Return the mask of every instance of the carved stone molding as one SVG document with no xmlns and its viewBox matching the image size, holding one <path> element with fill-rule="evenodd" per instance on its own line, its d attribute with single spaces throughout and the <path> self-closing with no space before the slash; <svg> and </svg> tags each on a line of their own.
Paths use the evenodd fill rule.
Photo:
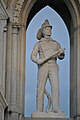
<svg viewBox="0 0 80 120">
<path fill-rule="evenodd" d="M 13 23 L 18 24 L 19 24 L 20 20 L 19 22 L 20 13 L 24 2 L 24 0 L 17 0 L 17 1 L 14 12 L 13 17 Z"/>
<path fill-rule="evenodd" d="M 20 15 L 23 4 L 25 0 L 17 0 L 15 7 L 14 13 L 13 16 L 13 24 L 19 24 L 20 22 L 19 18 L 20 20 Z M 77 1 L 80 3 L 80 0 Z"/>
</svg>

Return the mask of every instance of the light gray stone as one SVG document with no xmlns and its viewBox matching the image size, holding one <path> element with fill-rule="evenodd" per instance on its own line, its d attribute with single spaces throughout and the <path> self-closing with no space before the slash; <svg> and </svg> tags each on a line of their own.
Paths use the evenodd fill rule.
<svg viewBox="0 0 80 120">
<path fill-rule="evenodd" d="M 4 120 L 4 111 L 5 109 L 8 105 L 6 101 L 1 92 L 0 93 L 0 120 Z"/>
<path fill-rule="evenodd" d="M 46 89 L 45 88 L 47 80 L 49 79 L 49 80 L 51 87 L 51 99 L 48 99 L 48 104 L 46 108 L 46 112 L 49 112 L 50 111 L 50 107 L 52 103 L 52 108 L 51 112 L 52 111 L 58 112 L 60 110 L 59 97 L 59 79 L 58 74 L 59 74 L 58 72 L 59 70 L 57 62 L 57 58 L 62 59 L 60 60 L 64 59 L 65 53 L 64 54 L 64 49 L 61 48 L 60 44 L 51 38 L 51 33 L 52 27 L 47 19 L 46 19 L 44 23 L 42 25 L 40 29 L 38 30 L 37 37 L 39 41 L 39 42 L 36 43 L 33 49 L 31 56 L 31 60 L 37 64 L 38 66 L 38 80 L 36 100 L 37 112 L 43 112 L 44 106 L 43 107 L 44 103 L 43 104 L 44 100 L 44 93 L 48 93 L 49 94 L 45 94 L 50 97 L 49 93 L 47 92 L 45 92 Z M 38 56 L 39 54 L 39 58 Z"/>
<path fill-rule="evenodd" d="M 73 120 L 73 118 L 39 118 L 35 117 L 37 118 L 31 118 L 27 117 L 23 120 Z"/>
<path fill-rule="evenodd" d="M 43 112 L 38 112 L 32 113 L 32 118 L 66 118 L 66 116 L 64 112 L 60 111 L 58 113 L 52 112 L 47 113 Z"/>
<path fill-rule="evenodd" d="M 0 1 L 0 20 L 7 20 L 9 17 L 8 13 L 6 9 L 6 7 L 3 1 L 1 0 Z"/>
<path fill-rule="evenodd" d="M 6 38 L 7 40 L 6 36 L 7 28 L 6 29 L 7 25 L 6 27 L 8 17 L 9 17 L 7 12 L 5 8 L 5 5 L 4 5 L 2 0 L 0 2 L 0 90 L 3 94 L 4 96 L 5 94 L 5 79 L 6 65 L 5 67 L 6 63 Z"/>
</svg>

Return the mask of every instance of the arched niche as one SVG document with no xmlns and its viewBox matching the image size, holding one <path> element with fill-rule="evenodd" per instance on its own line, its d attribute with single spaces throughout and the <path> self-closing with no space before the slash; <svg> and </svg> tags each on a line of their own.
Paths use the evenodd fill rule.
<svg viewBox="0 0 80 120">
<path fill-rule="evenodd" d="M 23 103 L 24 103 L 23 99 L 24 87 L 24 82 L 22 82 L 26 79 L 24 78 L 25 64 L 25 47 L 26 49 L 25 43 L 27 42 L 26 39 L 26 28 L 28 25 L 30 21 L 34 16 L 37 12 L 47 5 L 48 5 L 52 8 L 61 16 L 65 23 L 68 29 L 70 36 L 70 117 L 78 117 L 80 114 L 80 97 L 79 93 L 80 89 L 80 72 L 79 74 L 80 68 L 80 54 L 79 56 L 80 50 L 80 40 L 79 42 L 80 36 L 80 17 L 77 3 L 79 2 L 77 0 L 76 2 L 73 0 L 57 0 L 59 1 L 53 0 L 37 0 L 31 1 L 33 0 L 27 1 L 25 0 L 24 4 L 22 8 L 20 20 L 21 24 L 21 27 L 18 36 L 20 43 L 19 42 L 21 52 L 19 53 L 20 57 L 19 62 L 21 64 L 19 70 L 20 68 L 20 80 L 19 78 L 21 88 L 20 91 L 19 95 L 20 101 L 20 109 L 23 110 Z"/>
<path fill-rule="evenodd" d="M 62 61 L 58 59 L 57 61 L 59 66 L 59 77 L 60 95 L 60 109 L 66 112 L 66 117 L 69 117 L 69 96 L 69 89 L 70 83 L 69 85 L 70 80 L 69 75 L 70 71 L 68 70 L 70 69 L 69 67 L 70 55 L 69 57 L 70 51 L 70 45 L 69 34 L 66 26 L 64 22 L 60 16 L 49 6 L 46 6 L 38 12 L 32 19 L 30 22 L 30 23 L 27 28 L 26 37 L 27 41 L 26 46 L 26 78 L 25 84 L 26 82 L 25 89 L 25 114 L 26 116 L 30 116 L 32 113 L 32 112 L 36 111 L 36 99 L 37 77 L 37 65 L 32 62 L 30 58 L 31 54 L 31 52 L 35 43 L 37 42 L 36 35 L 36 33 L 42 23 L 47 18 L 52 26 L 52 35 L 51 37 L 55 40 L 61 44 L 62 48 L 65 48 L 65 57 Z M 50 84 L 48 80 L 47 79 L 47 83 L 46 85 L 47 89 L 51 94 Z M 47 103 L 47 99 L 45 95 L 44 104 L 44 112 L 45 110 L 46 105 Z M 32 108 L 30 107 L 33 106 Z"/>
</svg>

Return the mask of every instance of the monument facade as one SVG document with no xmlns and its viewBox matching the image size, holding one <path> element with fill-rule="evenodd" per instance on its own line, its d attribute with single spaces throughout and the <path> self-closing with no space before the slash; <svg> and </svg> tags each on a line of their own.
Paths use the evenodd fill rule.
<svg viewBox="0 0 80 120">
<path fill-rule="evenodd" d="M 26 119 L 24 116 L 24 96 L 25 76 L 25 59 L 26 41 L 27 43 L 26 36 L 26 27 L 27 29 L 29 23 L 34 16 L 35 15 L 43 8 L 48 5 L 51 7 L 61 16 L 65 23 L 68 29 L 70 36 L 70 118 L 80 119 L 80 70 L 80 1 L 78 0 L 57 0 L 59 1 L 53 0 L 4 0 L 0 0 L 0 120 L 22 120 Z"/>
</svg>

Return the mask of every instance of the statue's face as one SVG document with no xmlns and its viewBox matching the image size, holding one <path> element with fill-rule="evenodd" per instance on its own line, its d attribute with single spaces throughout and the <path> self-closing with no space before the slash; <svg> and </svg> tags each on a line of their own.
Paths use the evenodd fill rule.
<svg viewBox="0 0 80 120">
<path fill-rule="evenodd" d="M 42 30 L 43 34 L 43 36 L 47 35 L 45 36 L 51 36 L 52 32 L 51 31 L 51 27 L 48 26 L 48 27 L 43 28 L 43 32 Z"/>
</svg>

